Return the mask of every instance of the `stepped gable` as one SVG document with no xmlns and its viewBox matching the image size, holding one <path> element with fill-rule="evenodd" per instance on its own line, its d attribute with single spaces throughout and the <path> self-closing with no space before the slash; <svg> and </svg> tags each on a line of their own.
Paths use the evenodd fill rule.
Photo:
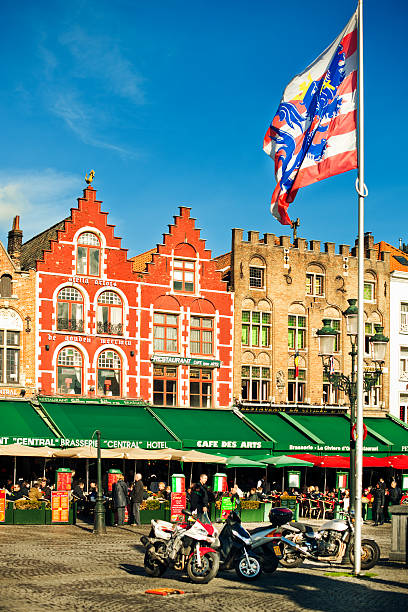
<svg viewBox="0 0 408 612">
<path fill-rule="evenodd" d="M 58 237 L 58 230 L 64 230 L 66 220 L 61 221 L 22 244 L 21 253 L 21 270 L 35 269 L 37 261 L 43 259 L 44 252 L 51 250 L 51 241 L 57 241 Z"/>
<path fill-rule="evenodd" d="M 198 258 L 202 267 L 201 276 L 206 288 L 214 290 L 226 291 L 226 283 L 222 280 L 222 276 L 212 258 L 211 250 L 205 248 L 205 240 L 201 238 L 201 230 L 195 227 L 196 219 L 189 216 L 191 208 L 183 206 L 179 206 L 180 211 L 179 215 L 174 216 L 174 223 L 169 225 L 169 231 L 163 235 L 163 242 L 157 245 L 157 249 L 153 252 L 151 261 L 146 264 L 147 276 L 143 279 L 147 282 L 157 283 L 164 278 L 170 278 L 170 269 L 168 264 L 168 260 L 171 256 Z"/>
</svg>

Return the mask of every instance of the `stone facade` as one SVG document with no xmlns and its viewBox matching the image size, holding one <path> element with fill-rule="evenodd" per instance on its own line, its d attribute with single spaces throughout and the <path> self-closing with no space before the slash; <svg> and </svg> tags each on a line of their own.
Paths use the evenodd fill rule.
<svg viewBox="0 0 408 612">
<path fill-rule="evenodd" d="M 19 228 L 19 218 L 15 217 L 13 227 L 9 233 L 8 250 L 0 242 L 0 398 L 31 396 L 35 388 L 35 271 L 22 271 L 20 267 L 22 232 Z"/>
<path fill-rule="evenodd" d="M 322 362 L 319 353 L 317 330 L 321 328 L 323 318 L 331 319 L 340 331 L 337 351 L 334 358 L 334 369 L 347 374 L 351 372 L 350 343 L 342 313 L 348 306 L 347 299 L 357 297 L 357 246 L 340 245 L 338 254 L 333 243 L 325 243 L 322 251 L 320 241 L 297 238 L 292 246 L 290 236 L 277 237 L 266 233 L 261 239 L 257 231 L 249 231 L 245 241 L 242 229 L 233 229 L 231 253 L 217 258 L 218 267 L 229 281 L 231 291 L 235 293 L 234 397 L 248 404 L 273 404 L 283 407 L 295 404 L 314 406 L 348 406 L 348 400 L 343 393 L 336 393 L 327 383 L 324 387 Z M 389 330 L 389 253 L 383 253 L 380 261 L 371 234 L 365 235 L 365 290 L 367 299 L 364 303 L 367 339 L 374 331 L 374 324 L 383 324 L 385 336 Z M 366 400 L 366 411 L 372 414 L 387 412 L 388 408 L 389 376 L 389 350 L 381 387 L 371 391 Z M 368 353 L 365 357 L 366 366 L 371 367 Z M 296 377 L 296 353 L 299 373 Z"/>
</svg>

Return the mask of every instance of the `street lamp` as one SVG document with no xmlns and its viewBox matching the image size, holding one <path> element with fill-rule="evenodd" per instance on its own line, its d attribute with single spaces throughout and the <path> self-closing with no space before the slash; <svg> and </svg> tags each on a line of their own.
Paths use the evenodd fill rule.
<svg viewBox="0 0 408 612">
<path fill-rule="evenodd" d="M 356 494 L 355 483 L 355 441 L 353 437 L 353 427 L 356 421 L 357 382 L 356 377 L 357 333 L 358 308 L 356 305 L 357 299 L 348 299 L 349 306 L 343 314 L 346 320 L 347 335 L 349 336 L 351 344 L 351 374 L 347 375 L 333 371 L 332 361 L 335 350 L 335 342 L 338 332 L 331 327 L 329 319 L 323 319 L 323 328 L 317 331 L 319 342 L 319 353 L 322 358 L 324 372 L 328 380 L 335 388 L 345 392 L 349 398 L 350 408 L 350 494 L 351 501 L 350 509 L 354 511 Z M 375 364 L 375 372 L 363 372 L 364 391 L 369 392 L 378 382 L 382 373 L 383 364 L 385 361 L 386 349 L 389 339 L 383 335 L 383 326 L 375 325 L 375 335 L 369 338 L 372 351 L 372 360 Z"/>
<path fill-rule="evenodd" d="M 101 450 L 101 432 L 98 430 L 96 430 L 97 446 L 97 493 L 95 506 L 94 513 L 94 528 L 93 532 L 97 534 L 97 535 L 101 535 L 106 533 L 104 500 L 102 490 Z"/>
</svg>

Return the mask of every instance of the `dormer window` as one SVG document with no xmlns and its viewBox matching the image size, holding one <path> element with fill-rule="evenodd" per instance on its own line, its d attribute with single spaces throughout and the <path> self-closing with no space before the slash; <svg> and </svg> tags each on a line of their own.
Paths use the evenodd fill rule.
<svg viewBox="0 0 408 612">
<path fill-rule="evenodd" d="M 77 256 L 77 263 L 76 270 L 77 274 L 88 276 L 100 276 L 100 260 L 101 246 L 99 238 L 93 232 L 84 232 L 78 237 Z"/>
</svg>

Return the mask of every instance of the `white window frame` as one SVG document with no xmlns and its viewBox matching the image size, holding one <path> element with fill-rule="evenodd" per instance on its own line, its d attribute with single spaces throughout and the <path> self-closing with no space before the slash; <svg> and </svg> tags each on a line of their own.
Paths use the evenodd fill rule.
<svg viewBox="0 0 408 612">
<path fill-rule="evenodd" d="M 241 368 L 241 391 L 243 384 L 243 380 L 249 381 L 249 395 L 252 396 L 242 400 L 249 402 L 265 402 L 269 401 L 271 390 L 271 370 L 270 366 L 254 365 L 247 365 L 243 364 Z M 258 398 L 253 400 L 252 395 L 253 383 L 258 383 Z M 249 377 L 243 376 L 242 371 L 243 368 L 249 368 Z M 253 377 L 253 368 L 259 369 L 259 377 Z M 269 370 L 268 377 L 263 377 L 263 370 Z"/>
<path fill-rule="evenodd" d="M 366 299 L 364 296 L 364 302 L 370 303 L 374 303 L 376 300 L 376 282 L 373 280 L 364 280 L 364 294 L 365 292 L 366 286 L 370 285 L 371 287 L 371 299 Z"/>
<path fill-rule="evenodd" d="M 408 381 L 408 347 L 405 347 L 401 346 L 400 349 L 400 356 L 399 375 L 399 379 L 402 381 Z"/>
<path fill-rule="evenodd" d="M 403 333 L 408 333 L 408 302 L 401 302 L 400 305 L 400 332 Z M 403 310 L 403 306 L 407 306 L 407 311 Z"/>
<path fill-rule="evenodd" d="M 249 288 L 251 289 L 260 290 L 264 290 L 265 288 L 265 266 L 253 265 L 249 264 Z M 262 283 L 260 286 L 254 285 L 251 282 L 251 271 L 252 269 L 261 271 L 261 279 Z"/>
<path fill-rule="evenodd" d="M 325 293 L 325 274 L 322 272 L 318 273 L 312 272 L 306 272 L 306 294 L 310 296 L 319 297 L 324 297 Z M 323 280 L 321 281 L 322 289 L 321 293 L 316 293 L 317 277 L 319 277 Z M 311 290 L 309 293 L 308 289 L 308 276 L 311 280 L 310 285 Z"/>
<path fill-rule="evenodd" d="M 272 343 L 271 340 L 271 313 L 268 311 L 261 311 L 244 309 L 242 312 L 249 312 L 249 321 L 243 321 L 241 316 L 241 342 L 242 346 L 247 347 L 267 348 L 271 348 Z M 243 343 L 242 333 L 244 325 L 249 327 L 248 345 Z M 258 327 L 259 329 L 258 344 L 252 344 L 253 331 L 253 327 Z M 262 343 L 262 332 L 263 328 L 268 328 L 268 344 L 264 345 Z M 259 313 L 260 317 L 259 323 L 253 321 L 253 313 Z M 263 323 L 263 315 L 266 314 L 269 316 L 269 323 Z"/>
</svg>

